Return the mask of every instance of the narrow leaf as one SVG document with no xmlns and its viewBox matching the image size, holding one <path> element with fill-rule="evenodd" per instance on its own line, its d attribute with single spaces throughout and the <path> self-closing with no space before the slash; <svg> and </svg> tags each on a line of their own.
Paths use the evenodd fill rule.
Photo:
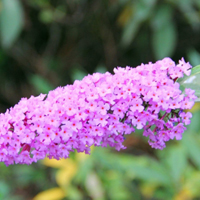
<svg viewBox="0 0 200 200">
<path fill-rule="evenodd" d="M 169 170 L 169 174 L 174 183 L 180 183 L 181 179 L 184 174 L 184 170 L 186 169 L 187 163 L 187 158 L 185 149 L 180 145 L 179 146 L 175 146 L 168 149 L 168 153 L 166 159 L 165 159 Z"/>
<path fill-rule="evenodd" d="M 169 22 L 167 25 L 160 28 L 156 30 L 154 30 L 153 35 L 152 42 L 153 40 L 153 48 L 156 59 L 161 59 L 165 57 L 170 57 L 174 51 L 175 47 L 176 47 L 176 43 L 177 37 L 176 30 L 175 26 L 173 22 Z"/>
<path fill-rule="evenodd" d="M 156 11 L 151 23 L 152 23 L 153 34 L 152 37 L 152 43 L 153 49 L 156 59 L 161 59 L 165 57 L 170 57 L 172 54 L 176 46 L 177 38 L 176 28 L 174 23 L 173 22 L 171 17 L 172 15 L 172 8 L 166 5 L 161 5 Z"/>
<path fill-rule="evenodd" d="M 42 93 L 46 94 L 47 93 L 54 88 L 50 83 L 51 82 L 49 82 L 41 76 L 37 75 L 32 75 L 29 79 L 29 80 L 33 86 L 34 86 L 38 93 Z"/>
<path fill-rule="evenodd" d="M 4 48 L 6 48 L 10 47 L 17 38 L 19 34 L 22 29 L 23 25 L 23 13 L 22 6 L 19 0 L 2 0 L 2 10 L 0 14 L 0 28 L 1 42 Z"/>
<path fill-rule="evenodd" d="M 34 197 L 33 200 L 62 200 L 65 196 L 65 192 L 60 188 L 54 188 L 41 192 Z"/>
</svg>

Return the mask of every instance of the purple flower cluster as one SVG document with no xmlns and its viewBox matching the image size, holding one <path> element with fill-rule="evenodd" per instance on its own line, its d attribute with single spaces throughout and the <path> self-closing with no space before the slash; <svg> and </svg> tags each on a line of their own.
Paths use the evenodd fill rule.
<svg viewBox="0 0 200 200">
<path fill-rule="evenodd" d="M 127 67 L 114 69 L 114 75 L 107 73 L 103 74 L 97 73 L 86 76 L 82 81 L 75 81 L 73 85 L 68 85 L 64 87 L 59 87 L 52 91 L 47 95 L 42 94 L 37 97 L 22 98 L 18 104 L 8 110 L 4 114 L 0 114 L 0 160 L 7 165 L 15 163 L 26 164 L 30 164 L 46 157 L 59 159 L 69 157 L 69 152 L 75 150 L 89 154 L 91 145 L 105 147 L 108 145 L 117 149 L 117 150 L 124 149 L 123 143 L 125 134 L 129 134 L 134 131 L 134 128 L 140 129 L 144 129 L 144 136 L 149 136 L 149 143 L 153 148 L 164 149 L 166 141 L 176 138 L 177 140 L 181 139 L 186 125 L 190 124 L 191 113 L 182 111 L 185 109 L 190 109 L 193 105 L 196 97 L 193 90 L 187 89 L 182 93 L 176 80 L 179 78 L 190 74 L 191 65 L 182 59 L 177 66 L 170 58 L 166 58 L 155 63 L 142 64 L 136 68 Z"/>
</svg>

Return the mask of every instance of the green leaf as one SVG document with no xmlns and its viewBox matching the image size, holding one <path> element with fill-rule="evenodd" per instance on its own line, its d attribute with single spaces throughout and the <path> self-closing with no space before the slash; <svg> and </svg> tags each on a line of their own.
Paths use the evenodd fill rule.
<svg viewBox="0 0 200 200">
<path fill-rule="evenodd" d="M 198 0 L 194 0 L 194 1 L 199 8 L 200 10 L 200 1 Z"/>
<path fill-rule="evenodd" d="M 121 42 L 122 46 L 124 47 L 128 46 L 132 42 L 136 35 L 140 27 L 144 21 L 148 20 L 149 17 L 153 11 L 154 6 L 156 2 L 155 0 L 150 0 L 148 1 L 138 1 L 136 4 L 135 1 L 132 5 L 132 15 L 129 20 L 126 24 L 123 31 Z"/>
<path fill-rule="evenodd" d="M 67 191 L 67 195 L 68 199 L 73 200 L 81 199 L 82 197 L 81 191 L 77 188 L 79 187 L 73 186 L 75 185 L 70 184 L 67 189 L 69 189 Z"/>
<path fill-rule="evenodd" d="M 170 176 L 174 183 L 179 183 L 181 180 L 181 178 L 183 175 L 187 165 L 187 158 L 185 149 L 180 145 L 176 146 L 169 148 L 166 156 L 165 161 L 168 167 Z"/>
<path fill-rule="evenodd" d="M 143 157 L 123 156 L 122 158 L 120 155 L 121 165 L 126 169 L 126 173 L 127 173 L 129 177 L 138 178 L 143 180 L 146 181 L 163 185 L 170 185 L 171 183 L 171 181 L 164 166 L 163 166 L 155 160 L 154 159 L 143 156 Z"/>
<path fill-rule="evenodd" d="M 153 31 L 152 40 L 152 44 L 154 53 L 157 60 L 166 57 L 170 57 L 173 53 L 175 49 L 177 40 L 177 34 L 176 27 L 171 18 L 172 12 L 171 8 L 167 6 L 161 6 L 158 10 L 154 17 L 152 21 L 152 27 Z"/>
<path fill-rule="evenodd" d="M 3 47 L 6 48 L 10 47 L 14 42 L 17 38 L 22 29 L 23 25 L 23 13 L 22 6 L 19 0 L 2 0 L 2 10 L 0 14 L 0 28 L 1 42 Z"/>
<path fill-rule="evenodd" d="M 9 185 L 7 185 L 3 180 L 1 181 L 0 182 L 0 197 L 1 199 L 5 199 L 5 198 L 10 192 L 10 190 Z"/>
<path fill-rule="evenodd" d="M 200 63 L 200 53 L 193 49 L 192 49 L 188 51 L 188 56 L 190 63 L 194 66 L 199 65 Z"/>
<path fill-rule="evenodd" d="M 85 182 L 86 179 L 88 175 L 91 171 L 93 167 L 93 164 L 92 159 L 89 159 L 84 162 L 79 164 L 79 168 L 82 170 L 78 170 L 74 178 L 74 182 L 78 184 L 80 184 L 84 182 Z"/>
<path fill-rule="evenodd" d="M 193 133 L 198 133 L 200 129 L 200 125 L 199 121 L 200 117 L 200 112 L 199 111 L 197 112 L 192 113 L 192 119 L 190 124 L 187 129 L 188 131 L 189 132 L 193 132 L 191 133 L 195 132 Z M 195 106 L 196 108 L 196 105 Z"/>
<path fill-rule="evenodd" d="M 121 42 L 122 46 L 126 47 L 126 46 L 130 45 L 130 44 L 134 38 L 137 33 L 140 26 L 140 21 L 137 20 L 137 19 L 133 19 L 129 21 L 126 25 L 123 31 L 122 38 Z"/>
<path fill-rule="evenodd" d="M 189 132 L 186 132 L 182 140 L 183 143 L 187 149 L 188 153 L 188 156 L 198 168 L 199 170 L 200 168 L 200 142 L 199 138 L 200 137 L 196 138 L 197 137 L 194 133 L 192 136 Z"/>
<path fill-rule="evenodd" d="M 128 185 L 127 182 L 125 182 L 123 174 L 116 172 L 118 171 L 111 170 L 109 171 L 107 171 L 106 175 L 107 177 L 107 181 L 106 179 L 105 183 L 107 190 L 107 191 L 109 198 L 107 199 L 123 199 L 121 200 L 128 199 L 133 199 L 133 197 L 131 198 L 132 195 L 128 187 L 126 186 Z M 134 199 L 140 199 L 138 193 L 137 195 L 137 191 L 134 191 L 134 187 L 133 190 L 132 190 L 135 195 L 136 198 Z"/>
<path fill-rule="evenodd" d="M 164 27 L 158 29 L 153 32 L 153 39 L 152 37 L 153 44 L 153 48 L 155 56 L 157 60 L 166 57 L 170 57 L 173 53 L 175 49 L 177 37 L 176 30 L 175 26 L 173 22 L 168 22 L 170 23 L 165 26 L 162 26 Z"/>
<path fill-rule="evenodd" d="M 104 73 L 108 72 L 107 71 L 106 67 L 104 66 L 106 65 L 100 64 L 98 66 L 97 64 L 97 68 L 96 66 L 95 72 Z"/>
<path fill-rule="evenodd" d="M 190 76 L 196 75 L 200 73 L 200 65 L 198 65 L 196 66 L 191 69 L 191 73 Z"/>
<path fill-rule="evenodd" d="M 185 189 L 186 192 L 188 189 L 189 193 L 188 193 L 190 197 L 191 198 L 186 198 L 189 199 L 200 199 L 196 197 L 200 197 L 200 189 L 199 191 L 200 185 L 200 172 L 198 171 L 194 171 L 188 178 L 185 183 L 183 191 Z M 184 194 L 184 191 L 183 192 Z"/>
<path fill-rule="evenodd" d="M 33 84 L 38 93 L 42 93 L 46 94 L 51 90 L 53 89 L 53 86 L 46 80 L 42 77 L 38 75 L 32 75 L 29 80 L 30 80 L 31 84 Z"/>
<path fill-rule="evenodd" d="M 53 16 L 54 18 L 53 14 L 54 14 L 52 10 L 48 9 L 45 9 L 41 11 L 39 15 L 39 18 L 42 22 L 47 23 L 51 23 L 53 20 Z"/>
<path fill-rule="evenodd" d="M 71 72 L 71 77 L 73 81 L 78 80 L 82 80 L 87 74 L 79 65 L 75 65 Z"/>
<path fill-rule="evenodd" d="M 181 84 L 180 85 L 183 89 L 185 88 L 189 88 L 195 90 L 195 95 L 199 98 L 194 101 L 197 101 L 195 102 L 200 101 L 200 80 L 199 82 L 200 78 L 200 65 L 197 66 L 191 69 L 191 73 L 190 76 L 185 76 L 181 79 L 180 79 L 177 81 Z"/>
</svg>

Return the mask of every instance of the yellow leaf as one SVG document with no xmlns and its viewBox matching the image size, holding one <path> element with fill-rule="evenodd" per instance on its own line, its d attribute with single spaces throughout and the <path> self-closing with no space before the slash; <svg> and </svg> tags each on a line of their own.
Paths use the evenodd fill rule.
<svg viewBox="0 0 200 200">
<path fill-rule="evenodd" d="M 66 194 L 61 188 L 55 187 L 57 188 L 54 188 L 41 192 L 34 197 L 33 200 L 62 200 L 66 195 Z"/>
<path fill-rule="evenodd" d="M 174 200 L 192 200 L 193 199 L 192 195 L 193 196 L 189 190 L 187 189 L 183 189 L 176 195 L 175 196 L 173 199 Z"/>
<path fill-rule="evenodd" d="M 86 160 L 90 155 L 80 152 L 81 153 L 77 153 L 76 155 L 76 159 L 80 162 L 82 162 Z"/>
<path fill-rule="evenodd" d="M 62 187 L 69 185 L 72 179 L 76 173 L 77 171 L 77 167 L 76 163 L 72 163 L 66 166 L 66 167 L 61 169 L 57 171 L 56 176 L 56 180 L 58 185 Z"/>
<path fill-rule="evenodd" d="M 191 200 L 197 197 L 200 197 L 200 189 L 199 191 L 200 185 L 200 172 L 198 171 L 193 172 L 187 179 L 186 179 L 184 184 L 178 194 L 177 193 L 173 199 L 174 200 Z"/>
<path fill-rule="evenodd" d="M 144 196 L 148 198 L 152 197 L 158 186 L 158 184 L 154 183 L 149 184 L 151 183 L 148 182 L 146 182 L 142 184 L 141 187 L 141 191 Z"/>
<path fill-rule="evenodd" d="M 59 160 L 46 158 L 43 160 L 43 163 L 45 166 L 57 168 L 64 168 L 69 165 L 73 164 L 73 162 L 70 158 L 66 159 L 61 159 Z"/>
<path fill-rule="evenodd" d="M 196 102 L 193 107 L 189 110 L 186 110 L 193 113 L 199 111 L 200 109 L 200 103 L 198 102 Z"/>
</svg>

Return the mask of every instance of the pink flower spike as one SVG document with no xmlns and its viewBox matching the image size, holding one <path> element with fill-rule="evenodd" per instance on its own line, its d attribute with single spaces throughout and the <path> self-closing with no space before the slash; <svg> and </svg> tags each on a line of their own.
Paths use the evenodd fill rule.
<svg viewBox="0 0 200 200">
<path fill-rule="evenodd" d="M 171 139 L 175 139 L 180 140 L 186 128 L 185 126 L 190 124 L 191 113 L 185 113 L 183 109 L 191 109 L 196 98 L 195 91 L 188 88 L 182 92 L 176 78 L 182 77 L 184 73 L 188 76 L 191 70 L 190 64 L 181 59 L 177 65 L 169 58 L 165 58 L 155 63 L 142 64 L 136 68 L 128 67 L 124 68 L 120 67 L 115 68 L 113 74 L 107 72 L 103 74 L 97 73 L 85 77 L 80 81 L 75 81 L 73 85 L 68 85 L 64 87 L 59 87 L 54 90 L 50 91 L 48 95 L 41 94 L 37 97 L 32 96 L 28 99 L 23 97 L 20 102 L 0 116 L 0 161 L 4 162 L 7 166 L 14 163 L 25 164 L 30 164 L 46 157 L 58 159 L 69 157 L 71 151 L 84 152 L 90 155 L 90 146 L 114 147 L 116 150 L 125 149 L 123 143 L 126 134 L 134 133 L 135 129 L 144 129 L 143 136 L 148 137 L 151 148 L 162 149 L 166 147 L 166 142 Z"/>
</svg>

